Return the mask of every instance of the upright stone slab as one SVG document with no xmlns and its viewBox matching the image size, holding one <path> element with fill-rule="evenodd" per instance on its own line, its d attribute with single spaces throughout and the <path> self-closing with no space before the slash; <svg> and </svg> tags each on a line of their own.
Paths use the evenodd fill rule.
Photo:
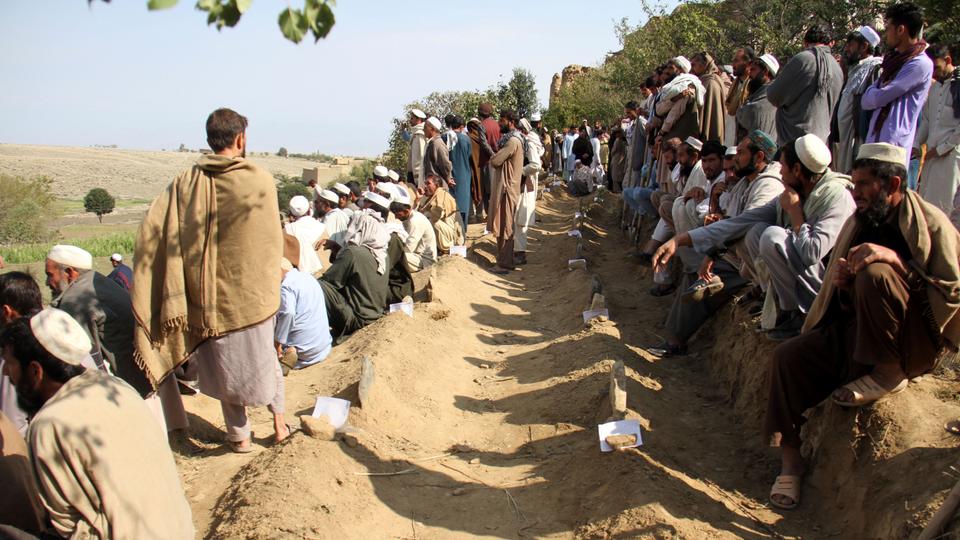
<svg viewBox="0 0 960 540">
<path fill-rule="evenodd" d="M 361 365 L 361 370 L 358 393 L 361 407 L 367 407 L 372 401 L 372 389 L 375 379 L 375 371 L 373 362 L 368 356 L 364 356 Z"/>
<path fill-rule="evenodd" d="M 612 410 L 612 417 L 618 420 L 622 419 L 626 416 L 627 408 L 626 377 L 624 364 L 622 360 L 618 360 L 612 365 L 610 375 L 610 399 Z"/>
</svg>

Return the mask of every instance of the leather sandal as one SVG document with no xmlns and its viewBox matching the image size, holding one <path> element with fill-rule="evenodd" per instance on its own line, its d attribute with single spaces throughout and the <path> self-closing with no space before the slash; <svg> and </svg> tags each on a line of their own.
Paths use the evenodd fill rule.
<svg viewBox="0 0 960 540">
<path fill-rule="evenodd" d="M 776 479 L 771 489 L 769 501 L 772 505 L 780 509 L 789 510 L 795 509 L 799 505 L 800 499 L 800 489 L 801 477 L 793 475 L 779 475 Z M 784 504 L 774 499 L 774 495 L 779 495 L 793 500 L 792 504 Z"/>
<path fill-rule="evenodd" d="M 851 408 L 863 406 L 871 404 L 885 398 L 899 393 L 906 389 L 908 385 L 908 379 L 903 379 L 893 390 L 888 390 L 876 382 L 871 375 L 868 374 L 842 386 L 853 394 L 853 401 L 842 401 L 837 399 L 835 395 L 831 396 L 832 401 L 839 406 Z"/>
</svg>

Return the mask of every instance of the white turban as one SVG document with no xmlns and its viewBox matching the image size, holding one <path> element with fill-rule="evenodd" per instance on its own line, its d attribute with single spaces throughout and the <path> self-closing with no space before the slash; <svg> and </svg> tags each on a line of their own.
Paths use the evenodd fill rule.
<svg viewBox="0 0 960 540">
<path fill-rule="evenodd" d="M 75 246 L 69 245 L 55 245 L 50 251 L 46 258 L 67 267 L 71 267 L 80 270 L 88 270 L 92 269 L 92 255 L 87 251 Z"/>
</svg>

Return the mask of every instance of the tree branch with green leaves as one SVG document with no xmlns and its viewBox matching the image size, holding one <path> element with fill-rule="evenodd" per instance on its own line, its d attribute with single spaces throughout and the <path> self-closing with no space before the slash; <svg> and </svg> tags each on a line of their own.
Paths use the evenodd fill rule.
<svg viewBox="0 0 960 540">
<path fill-rule="evenodd" d="M 278 22 L 281 32 L 285 38 L 295 43 L 299 43 L 308 35 L 312 35 L 316 42 L 326 37 L 336 23 L 333 11 L 335 0 L 304 0 L 303 6 L 298 8 L 289 6 L 279 13 Z M 242 17 L 252 6 L 253 0 L 197 0 L 196 9 L 207 13 L 207 25 L 216 26 L 218 31 L 226 27 L 232 28 L 238 24 Z M 147 0 L 147 8 L 152 11 L 169 9 L 177 5 L 180 0 Z M 107 4 L 112 0 L 101 0 Z M 88 0 L 89 4 L 96 0 Z"/>
</svg>

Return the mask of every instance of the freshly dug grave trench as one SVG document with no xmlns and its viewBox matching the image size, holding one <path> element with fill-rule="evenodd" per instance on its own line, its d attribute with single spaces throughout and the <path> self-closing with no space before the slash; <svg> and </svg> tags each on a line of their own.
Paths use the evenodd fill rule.
<svg viewBox="0 0 960 540">
<path fill-rule="evenodd" d="M 957 443 L 923 426 L 920 438 L 905 421 L 909 411 L 898 407 L 894 419 L 880 409 L 845 420 L 829 412 L 809 424 L 830 427 L 818 439 L 810 483 L 799 511 L 782 513 L 766 507 L 766 495 L 777 470 L 777 454 L 761 445 L 757 421 L 762 413 L 766 346 L 724 311 L 701 334 L 693 356 L 657 361 L 638 348 L 658 338 L 670 299 L 649 298 L 650 274 L 622 256 L 627 246 L 618 230 L 617 199 L 609 194 L 599 203 L 582 204 L 564 194 L 548 193 L 540 201 L 538 226 L 531 233 L 530 264 L 504 278 L 486 273 L 496 247 L 488 237 L 475 243 L 469 259 L 442 258 L 434 279 L 435 302 L 417 305 L 413 318 L 395 313 L 354 335 L 322 364 L 287 377 L 287 402 L 290 415 L 307 413 L 319 394 L 351 399 L 351 441 L 319 441 L 299 432 L 286 442 L 247 456 L 220 455 L 209 449 L 178 457 L 201 533 L 208 538 L 628 538 L 905 537 L 922 524 L 952 482 L 937 469 Z M 616 359 L 626 364 L 629 417 L 641 420 L 644 444 L 637 453 L 600 453 L 596 425 L 610 417 L 609 372 Z M 582 244 L 588 270 L 566 268 L 577 244 L 566 233 L 578 209 L 587 209 Z M 602 282 L 611 318 L 584 325 L 580 313 L 589 306 L 595 276 Z M 361 364 L 366 355 L 375 367 L 375 379 L 363 408 L 357 403 Z M 213 425 L 223 425 L 217 409 L 198 399 L 194 413 Z M 924 410 L 942 389 L 929 388 L 917 406 Z M 956 406 L 947 399 L 932 415 L 950 414 Z M 913 467 L 926 473 L 924 486 L 913 473 L 894 477 Z M 265 410 L 252 416 L 261 427 L 270 424 Z M 216 436 L 208 425 L 200 443 Z M 871 436 L 884 444 L 865 443 Z"/>
</svg>

